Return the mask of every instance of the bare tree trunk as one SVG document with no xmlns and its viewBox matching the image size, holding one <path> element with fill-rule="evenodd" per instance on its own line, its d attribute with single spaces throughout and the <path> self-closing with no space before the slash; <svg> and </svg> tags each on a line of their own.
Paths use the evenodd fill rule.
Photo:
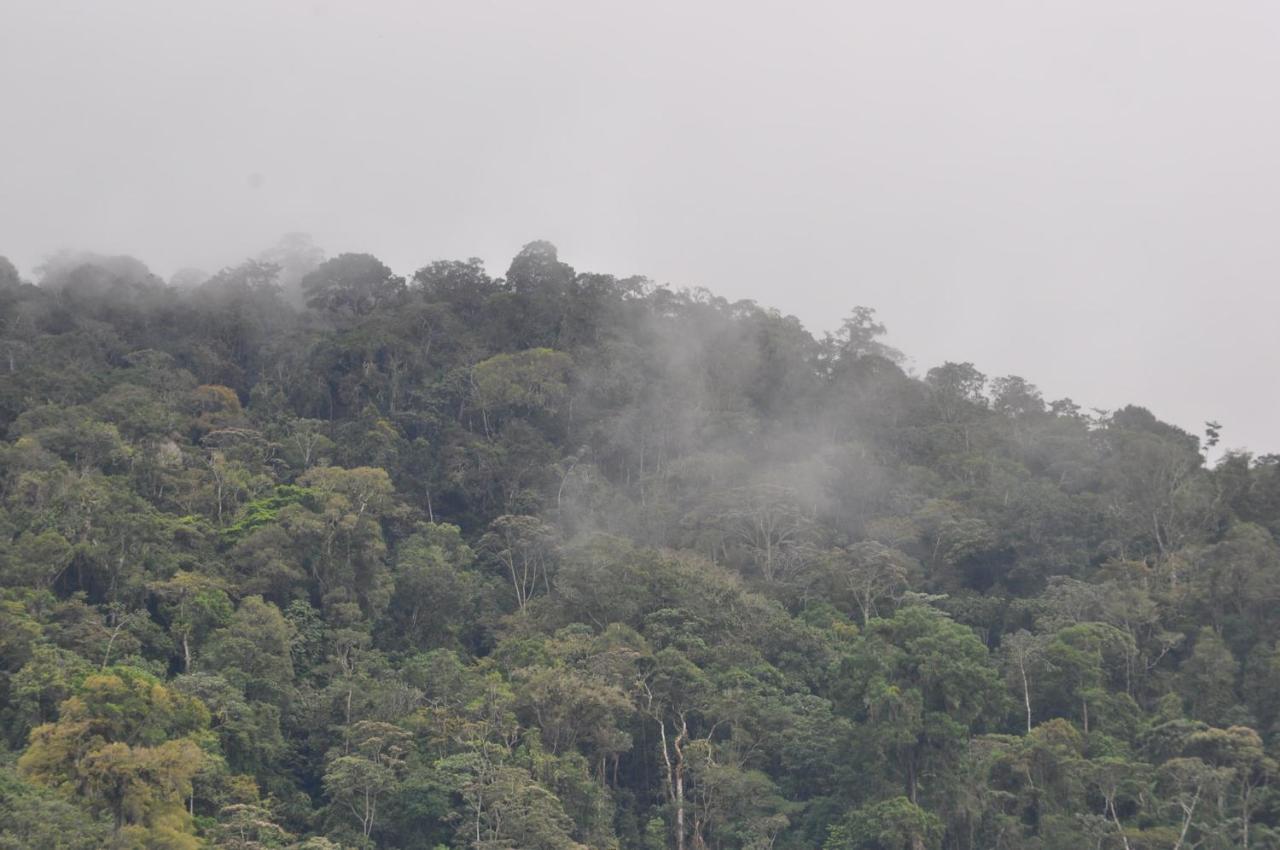
<svg viewBox="0 0 1280 850">
<path fill-rule="evenodd" d="M 1241 812 L 1242 850 L 1249 850 L 1251 809 L 1250 803 L 1253 787 L 1246 780 L 1242 794 Z"/>
<path fill-rule="evenodd" d="M 113 630 L 105 650 L 101 669 L 105 669 L 108 665 L 110 653 L 114 642 L 119 632 L 124 626 L 128 619 L 122 616 Z"/>
<path fill-rule="evenodd" d="M 1192 801 L 1188 804 L 1182 804 L 1181 807 L 1183 809 L 1184 817 L 1179 836 L 1172 850 L 1181 850 L 1193 819 L 1194 812 L 1198 803 L 1200 795 L 1200 790 L 1198 787 Z"/>
<path fill-rule="evenodd" d="M 1116 811 L 1114 797 L 1108 797 L 1106 802 L 1108 811 L 1116 827 L 1123 846 L 1125 850 L 1132 850 L 1129 843 L 1123 827 L 1119 819 Z"/>
<path fill-rule="evenodd" d="M 681 716 L 679 732 L 673 740 L 669 749 L 664 720 L 659 719 L 662 752 L 667 776 L 668 795 L 675 811 L 675 850 L 685 850 L 684 761 L 682 744 L 687 732 L 687 725 Z M 673 750 L 675 755 L 674 763 L 672 759 Z"/>
<path fill-rule="evenodd" d="M 1026 726 L 1028 734 L 1032 731 L 1032 710 L 1029 695 L 1029 685 L 1026 673 L 1024 661 L 1019 661 L 1019 670 L 1023 687 L 1026 718 Z"/>
<path fill-rule="evenodd" d="M 676 803 L 676 815 L 677 850 L 683 850 L 685 839 L 684 783 L 683 766 L 679 765 L 677 769 L 675 781 Z"/>
</svg>

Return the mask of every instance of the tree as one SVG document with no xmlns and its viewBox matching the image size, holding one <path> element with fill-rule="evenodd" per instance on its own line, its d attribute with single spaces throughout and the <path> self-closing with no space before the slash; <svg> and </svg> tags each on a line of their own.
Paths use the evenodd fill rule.
<svg viewBox="0 0 1280 850">
<path fill-rule="evenodd" d="M 1269 638 L 1277 634 L 1271 623 L 1271 613 L 1280 602 L 1280 548 L 1269 531 L 1252 523 L 1236 522 L 1213 544 L 1184 548 L 1183 555 L 1190 563 L 1187 578 L 1188 602 L 1196 606 L 1198 620 L 1219 631 L 1224 640 L 1239 651 L 1256 638 Z"/>
<path fill-rule="evenodd" d="M 917 803 L 922 771 L 939 769 L 955 758 L 972 727 L 1001 708 L 1001 692 L 985 648 L 970 631 L 938 611 L 918 604 L 900 608 L 891 619 L 872 620 L 843 660 L 836 685 L 839 706 L 855 721 L 865 725 L 867 756 L 882 772 L 901 781 L 908 800 Z"/>
<path fill-rule="evenodd" d="M 331 799 L 348 810 L 359 822 L 363 836 L 367 841 L 376 826 L 380 803 L 395 787 L 409 753 L 411 733 L 391 724 L 372 721 L 362 721 L 353 725 L 348 735 L 348 747 L 331 759 L 324 776 L 324 788 Z"/>
<path fill-rule="evenodd" d="M 51 791 L 23 780 L 7 767 L 0 770 L 0 850 L 100 850 L 111 845 L 113 825 L 104 817 L 96 817 Z"/>
<path fill-rule="evenodd" d="M 1160 789 L 1164 803 L 1172 808 L 1180 822 L 1178 836 L 1172 850 L 1178 850 L 1187 845 L 1188 836 L 1196 822 L 1196 815 L 1204 813 L 1200 803 L 1219 794 L 1228 781 L 1231 771 L 1216 769 L 1197 758 L 1174 758 L 1162 764 L 1159 769 Z"/>
<path fill-rule="evenodd" d="M 1048 639 L 1043 651 L 1046 687 L 1052 694 L 1051 700 L 1061 711 L 1073 714 L 1081 721 L 1084 732 L 1089 733 L 1091 726 L 1090 706 L 1100 701 L 1106 702 L 1108 677 L 1121 676 L 1126 660 L 1130 655 L 1129 637 L 1122 631 L 1104 623 L 1088 622 L 1068 626 L 1059 630 Z M 1078 705 L 1079 713 L 1072 711 Z"/>
<path fill-rule="evenodd" d="M 1201 485 L 1200 472 L 1203 462 L 1196 439 L 1176 429 L 1160 425 L 1146 409 L 1129 407 L 1118 411 L 1109 418 L 1104 434 L 1109 451 L 1106 466 L 1110 480 L 1107 509 L 1120 534 L 1128 539 L 1147 543 L 1161 560 L 1194 538 L 1197 533 L 1211 524 L 1213 517 L 1212 497 Z M 1171 576 L 1172 584 L 1178 584 L 1176 569 Z"/>
<path fill-rule="evenodd" d="M 1184 663 L 1180 673 L 1181 691 L 1189 707 L 1191 717 L 1215 724 L 1226 720 L 1228 712 L 1236 704 L 1235 684 L 1238 665 L 1230 651 L 1217 634 L 1207 627 L 1202 627 L 1198 633 L 1191 657 Z"/>
<path fill-rule="evenodd" d="M 218 821 L 212 832 L 217 850 L 272 850 L 276 848 L 295 847 L 291 840 L 294 836 L 275 822 L 272 813 L 264 806 L 248 803 L 238 803 L 223 807 L 218 814 Z"/>
<path fill-rule="evenodd" d="M 987 377 L 977 370 L 972 363 L 961 363 L 948 362 L 929 370 L 926 376 L 926 382 L 932 390 L 934 401 L 941 419 L 948 424 L 958 422 L 968 412 L 986 405 L 983 393 Z"/>
<path fill-rule="evenodd" d="M 833 827 L 823 846 L 824 850 L 936 850 L 941 847 L 942 824 L 937 817 L 920 808 L 905 797 L 896 797 L 881 802 L 865 806 L 851 813 L 839 824 Z"/>
<path fill-rule="evenodd" d="M 1027 733 L 1031 734 L 1033 721 L 1032 710 L 1031 683 L 1033 672 L 1041 663 L 1044 656 L 1045 640 L 1042 636 L 1033 635 L 1025 629 L 1002 637 L 1001 645 L 1010 678 L 1015 679 L 1021 693 L 1025 712 Z"/>
<path fill-rule="evenodd" d="M 1037 388 L 1022 377 L 1012 375 L 994 379 L 991 383 L 992 409 L 999 414 L 1013 418 L 1023 417 L 1043 413 L 1045 408 L 1043 397 Z"/>
<path fill-rule="evenodd" d="M 473 395 L 477 405 L 485 414 L 486 431 L 490 426 L 487 416 L 510 411 L 523 412 L 527 414 L 554 410 L 567 394 L 567 376 L 573 362 L 569 355 L 546 348 L 536 348 L 509 354 L 500 354 L 479 363 L 472 370 Z"/>
<path fill-rule="evenodd" d="M 387 642 L 401 643 L 422 649 L 459 645 L 479 615 L 478 610 L 480 590 L 476 574 L 469 571 L 475 558 L 456 525 L 433 525 L 403 541 L 397 549 L 394 568 L 395 588 L 386 614 L 392 628 L 384 635 Z"/>
<path fill-rule="evenodd" d="M 74 551 L 69 541 L 56 530 L 48 529 L 37 534 L 24 533 L 14 542 L 6 558 L 0 554 L 0 583 L 10 586 L 48 587 L 58 580 L 72 561 Z"/>
<path fill-rule="evenodd" d="M 1221 433 L 1223 426 L 1221 423 L 1214 421 L 1205 421 L 1205 449 L 1211 449 L 1217 446 L 1221 438 Z"/>
<path fill-rule="evenodd" d="M 301 284 L 308 306 L 341 318 L 359 319 L 382 307 L 395 303 L 404 291 L 404 279 L 393 274 L 389 268 L 370 254 L 344 253 L 322 263 L 312 271 L 301 278 Z"/>
<path fill-rule="evenodd" d="M 1258 733 L 1249 727 L 1233 726 L 1226 729 L 1203 729 L 1192 732 L 1186 742 L 1186 752 L 1194 758 L 1201 759 L 1216 769 L 1205 784 L 1208 790 L 1218 789 L 1226 793 L 1234 792 L 1237 808 L 1239 829 L 1238 846 L 1244 850 L 1250 848 L 1254 815 L 1261 793 L 1280 772 L 1280 765 L 1268 754 Z"/>
<path fill-rule="evenodd" d="M 1017 832 L 1019 839 L 1038 835 L 1047 838 L 1062 828 L 1061 819 L 1069 818 L 1084 808 L 1085 788 L 1082 775 L 1086 767 L 1084 756 L 1086 739 L 1077 728 L 1067 721 L 1056 718 L 1040 724 L 1023 737 L 987 736 L 980 744 L 981 781 L 988 783 L 986 804 L 1001 812 L 1017 812 L 1020 823 Z"/>
<path fill-rule="evenodd" d="M 506 277 L 507 285 L 518 294 L 536 296 L 547 296 L 566 292 L 575 277 L 573 268 L 559 261 L 557 248 L 548 241 L 534 241 L 525 245 L 510 264 Z"/>
<path fill-rule="evenodd" d="M 27 749 L 17 763 L 22 775 L 110 816 L 117 829 L 140 835 L 169 835 L 176 841 L 192 830 L 183 802 L 192 794 L 191 782 L 205 758 L 199 736 L 209 725 L 209 713 L 198 700 L 179 694 L 141 672 L 128 668 L 113 668 L 86 678 L 76 694 L 60 705 L 58 721 L 33 728 Z M 182 846 L 196 847 L 194 840 L 183 840 Z"/>
<path fill-rule="evenodd" d="M 597 636 L 581 624 L 560 629 L 545 645 L 546 662 L 522 666 L 512 671 L 517 710 L 528 725 L 539 729 L 541 745 L 554 756 L 581 751 L 595 768 L 601 782 L 605 780 L 607 762 L 612 759 L 616 770 L 618 756 L 632 749 L 632 735 L 626 730 L 635 715 L 631 695 L 638 674 L 637 664 L 645 647 L 641 638 L 625 626 L 613 625 Z"/>
<path fill-rule="evenodd" d="M 719 539 L 711 554 L 715 558 L 717 548 L 727 558 L 740 564 L 744 560 L 756 569 L 765 581 L 772 584 L 795 577 L 811 553 L 814 524 L 805 513 L 795 492 L 787 487 L 774 484 L 761 484 L 737 488 L 717 495 L 697 516 L 712 529 Z"/>
<path fill-rule="evenodd" d="M 790 804 L 781 796 L 776 785 L 765 772 L 747 768 L 731 758 L 718 758 L 715 745 L 703 742 L 698 745 L 690 764 L 693 812 L 692 827 L 694 847 L 727 846 L 747 849 L 770 848 L 791 823 L 790 816 L 800 809 L 800 805 Z"/>
<path fill-rule="evenodd" d="M 20 275 L 18 271 L 11 261 L 6 257 L 0 254 L 0 293 L 9 290 L 17 289 L 22 283 Z"/>
<path fill-rule="evenodd" d="M 80 681 L 91 672 L 92 667 L 76 653 L 47 643 L 36 643 L 31 647 L 30 656 L 17 672 L 11 675 L 8 682 L 8 696 L 12 715 L 11 738 L 15 744 L 25 740 L 31 727 L 55 720 L 58 706 L 71 696 Z"/>
<path fill-rule="evenodd" d="M 418 270 L 413 276 L 413 284 L 427 299 L 447 302 L 464 321 L 481 321 L 485 302 L 500 291 L 498 283 L 488 276 L 480 259 L 471 258 L 465 262 L 451 261 L 436 261 Z"/>
<path fill-rule="evenodd" d="M 496 518 L 478 544 L 478 550 L 503 570 L 509 578 L 518 610 L 523 614 L 540 585 L 549 593 L 551 567 L 556 551 L 555 529 L 534 517 L 505 515 Z"/>
<path fill-rule="evenodd" d="M 249 699 L 279 703 L 287 693 L 294 676 L 291 653 L 295 630 L 276 606 L 257 596 L 248 596 L 242 600 L 227 625 L 211 634 L 202 659 L 203 664 L 215 669 L 244 692 Z"/>
<path fill-rule="evenodd" d="M 565 812 L 561 801 L 520 766 L 492 762 L 478 755 L 449 757 L 441 761 L 440 768 L 470 810 L 471 817 L 458 825 L 459 839 L 477 850 L 501 850 L 506 847 L 531 850 L 587 850 L 572 838 L 573 822 Z"/>
<path fill-rule="evenodd" d="M 281 269 L 274 263 L 257 260 L 247 260 L 237 266 L 225 268 L 198 286 L 193 293 L 193 300 L 200 305 L 200 321 L 204 323 L 198 336 L 207 341 L 208 346 L 203 354 L 211 360 L 202 371 L 208 383 L 243 385 L 242 380 L 246 370 L 257 371 L 263 347 L 288 324 L 288 309 L 282 299 L 278 279 Z"/>
<path fill-rule="evenodd" d="M 289 300 L 295 300 L 301 279 L 316 269 L 325 259 L 325 251 L 316 245 L 309 234 L 297 232 L 283 234 L 275 245 L 259 253 L 257 259 L 275 265 L 279 268 L 279 283 L 282 289 L 293 297 Z"/>
<path fill-rule="evenodd" d="M 1150 765 L 1117 756 L 1106 756 L 1089 761 L 1084 770 L 1087 781 L 1103 800 L 1103 814 L 1114 826 L 1115 833 L 1125 850 L 1132 850 L 1128 832 L 1120 817 L 1121 808 L 1140 796 L 1149 782 Z"/>
<path fill-rule="evenodd" d="M 690 744 L 694 742 L 697 714 L 706 704 L 710 685 L 704 673 L 681 652 L 670 647 L 656 653 L 638 683 L 636 698 L 639 709 L 657 726 L 659 755 L 664 776 L 662 789 L 672 813 L 671 827 L 676 850 L 684 850 L 688 836 L 687 807 L 690 760 Z"/>
<path fill-rule="evenodd" d="M 880 616 L 878 606 L 886 602 L 894 602 L 907 590 L 909 578 L 918 566 L 904 553 L 873 541 L 863 541 L 846 548 L 833 550 L 829 557 L 837 588 L 852 597 L 858 609 L 864 627 L 874 618 Z"/>
<path fill-rule="evenodd" d="M 149 586 L 159 599 L 169 622 L 170 631 L 181 645 L 184 672 L 190 672 L 192 660 L 191 639 L 202 639 L 213 629 L 223 625 L 232 617 L 232 607 L 220 581 L 197 573 L 181 571 L 165 581 L 154 582 Z"/>
<path fill-rule="evenodd" d="M 331 602 L 357 602 L 366 615 L 375 616 L 382 612 L 390 598 L 392 579 L 386 563 L 386 545 L 381 521 L 395 514 L 397 509 L 392 482 L 384 469 L 373 467 L 340 468 L 336 467 L 316 467 L 299 476 L 298 483 L 314 491 L 319 497 L 318 511 L 309 511 L 301 503 L 282 511 L 280 519 L 290 537 L 300 560 L 308 566 L 318 596 Z"/>
<path fill-rule="evenodd" d="M 881 342 L 879 338 L 887 333 L 887 327 L 876 318 L 874 309 L 858 305 L 842 323 L 834 335 L 829 334 L 825 341 L 827 357 L 838 363 L 864 356 L 879 357 L 894 363 L 902 363 L 906 358 L 902 352 Z"/>
</svg>

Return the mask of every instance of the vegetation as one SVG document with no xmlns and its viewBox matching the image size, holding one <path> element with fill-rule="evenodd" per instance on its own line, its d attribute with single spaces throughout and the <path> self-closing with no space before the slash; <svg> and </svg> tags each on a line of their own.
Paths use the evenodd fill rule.
<svg viewBox="0 0 1280 850">
<path fill-rule="evenodd" d="M 189 848 L 618 850 L 1211 850 L 1280 848 L 1280 617 L 1280 457 L 1230 454 L 1211 465 L 1202 441 L 1137 407 L 1090 413 L 1015 376 L 990 379 L 965 362 L 908 374 L 872 311 L 858 307 L 837 333 L 819 339 L 776 310 L 569 268 L 546 242 L 527 245 L 500 279 L 475 262 L 433 262 L 405 281 L 368 254 L 326 260 L 296 239 L 267 258 L 166 287 L 133 258 L 68 255 L 50 260 L 37 287 L 0 266 L 0 848 Z"/>
</svg>

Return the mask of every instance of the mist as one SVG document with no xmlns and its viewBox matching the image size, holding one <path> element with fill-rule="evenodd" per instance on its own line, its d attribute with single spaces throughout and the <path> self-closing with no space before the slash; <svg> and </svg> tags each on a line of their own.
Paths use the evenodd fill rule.
<svg viewBox="0 0 1280 850">
<path fill-rule="evenodd" d="M 0 559 L 0 849 L 369 850 L 980 850 L 984 848 L 1280 848 L 1280 403 L 1272 392 L 1280 212 L 1280 6 L 1137 0 L 1103 3 L 590 3 L 0 0 Z"/>
<path fill-rule="evenodd" d="M 1225 423 L 1223 446 L 1280 451 L 1280 402 L 1264 390 L 1273 362 L 1280 188 L 1278 8 L 1262 1 L 1209 6 L 1190 2 L 809 4 L 802 9 L 721 3 L 655 5 L 471 3 L 88 3 L 6 0 L 0 28 L 0 249 L 26 275 L 61 248 L 137 256 L 164 280 L 186 267 L 210 273 L 270 248 L 284 233 L 307 232 L 328 255 L 369 251 L 403 275 L 436 258 L 482 257 L 494 273 L 530 239 L 548 238 L 576 268 L 632 274 L 776 307 L 817 333 L 832 330 L 855 303 L 874 306 L 918 374 L 946 360 L 971 361 L 988 374 L 1023 374 L 1051 397 L 1069 396 L 1088 409 L 1141 404 L 1194 433 L 1210 418 Z"/>
</svg>

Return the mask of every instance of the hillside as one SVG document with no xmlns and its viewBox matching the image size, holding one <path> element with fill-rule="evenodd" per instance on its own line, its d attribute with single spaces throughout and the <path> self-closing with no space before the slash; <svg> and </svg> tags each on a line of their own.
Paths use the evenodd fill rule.
<svg viewBox="0 0 1280 850">
<path fill-rule="evenodd" d="M 1078 850 L 1082 848 L 1280 848 L 1280 648 L 1280 457 L 1231 454 L 1209 466 L 1206 443 L 1135 406 L 1103 413 L 1042 396 L 1031 381 L 949 362 L 910 376 L 871 309 L 855 308 L 836 334 L 817 339 L 793 318 L 759 305 L 572 269 L 548 243 L 531 242 L 496 279 L 477 261 L 435 261 L 403 280 L 371 255 L 275 256 L 165 285 L 135 258 L 64 255 L 49 262 L 37 287 L 0 257 L 0 738 L 0 848 L 340 848 L 520 850 Z"/>
</svg>

